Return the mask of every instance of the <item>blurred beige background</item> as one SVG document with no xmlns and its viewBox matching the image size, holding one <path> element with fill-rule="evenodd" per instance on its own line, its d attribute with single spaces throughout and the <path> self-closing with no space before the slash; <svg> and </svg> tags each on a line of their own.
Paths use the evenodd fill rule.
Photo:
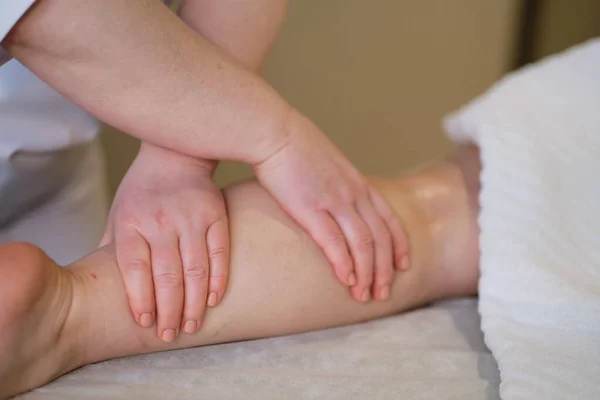
<svg viewBox="0 0 600 400">
<path fill-rule="evenodd" d="M 393 174 L 444 154 L 451 146 L 441 131 L 441 117 L 479 94 L 513 67 L 517 49 L 522 6 L 521 0 L 486 1 L 472 0 L 290 0 L 289 14 L 280 36 L 264 68 L 263 75 L 288 101 L 316 122 L 353 162 L 364 172 L 386 175 Z M 533 55 L 537 57 L 560 50 L 593 35 L 600 35 L 600 0 L 550 1 L 543 2 Z M 139 142 L 108 127 L 101 135 L 107 155 L 110 188 L 113 193 L 136 153 Z M 232 163 L 222 163 L 216 174 L 217 183 L 224 185 L 251 176 L 250 168 Z"/>
<path fill-rule="evenodd" d="M 558 52 L 592 37 L 600 36 L 600 0 L 538 0 L 540 14 L 537 28 L 535 45 L 533 49 L 533 58 L 537 59 Z"/>
</svg>

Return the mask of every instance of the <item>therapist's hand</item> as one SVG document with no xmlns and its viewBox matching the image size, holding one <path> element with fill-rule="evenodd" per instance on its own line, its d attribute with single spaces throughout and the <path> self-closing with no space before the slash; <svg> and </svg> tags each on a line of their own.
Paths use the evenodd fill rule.
<svg viewBox="0 0 600 400">
<path fill-rule="evenodd" d="M 167 343 L 174 340 L 181 330 L 187 333 L 193 333 L 200 329 L 206 306 L 216 306 L 223 297 L 227 283 L 229 264 L 229 236 L 226 209 L 221 192 L 211 179 L 216 166 L 215 162 L 195 159 L 144 143 L 117 191 L 102 244 L 115 241 L 117 260 L 124 282 L 131 310 L 136 321 L 143 327 L 150 327 L 156 322 L 158 336 Z"/>
<path fill-rule="evenodd" d="M 353 297 L 360 301 L 369 301 L 373 295 L 378 301 L 388 299 L 395 266 L 399 270 L 408 268 L 407 239 L 401 223 L 384 199 L 370 186 L 365 178 L 311 121 L 294 111 L 287 125 L 286 139 L 268 158 L 253 166 L 258 180 L 279 202 L 285 210 L 303 226 L 322 249 L 333 266 L 336 276 L 343 284 L 350 286 Z"/>
</svg>

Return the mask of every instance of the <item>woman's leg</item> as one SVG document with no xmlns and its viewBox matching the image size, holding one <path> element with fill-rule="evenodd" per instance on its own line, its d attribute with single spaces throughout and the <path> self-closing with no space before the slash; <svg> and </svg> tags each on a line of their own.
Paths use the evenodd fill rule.
<svg viewBox="0 0 600 400">
<path fill-rule="evenodd" d="M 173 343 L 167 344 L 159 340 L 154 329 L 143 329 L 132 320 L 114 256 L 112 246 L 99 250 L 65 269 L 60 269 L 40 252 L 23 245 L 12 245 L 0 250 L 0 260 L 6 261 L 0 268 L 0 395 L 14 394 L 40 385 L 80 365 L 116 357 L 164 350 L 287 334 L 354 323 L 413 308 L 438 299 L 475 293 L 478 274 L 476 212 L 477 151 L 465 147 L 452 158 L 410 176 L 396 180 L 373 180 L 376 186 L 403 220 L 410 241 L 411 269 L 395 276 L 389 301 L 364 304 L 353 300 L 348 291 L 334 279 L 325 259 L 313 242 L 256 183 L 237 185 L 226 191 L 231 226 L 232 254 L 228 292 L 219 306 L 210 310 L 200 331 L 194 335 L 181 334 Z"/>
</svg>

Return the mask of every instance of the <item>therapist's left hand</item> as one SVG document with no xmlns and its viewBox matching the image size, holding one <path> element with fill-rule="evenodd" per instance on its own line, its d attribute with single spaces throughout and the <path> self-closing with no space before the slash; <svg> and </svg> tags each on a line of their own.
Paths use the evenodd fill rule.
<svg viewBox="0 0 600 400">
<path fill-rule="evenodd" d="M 222 299 L 226 288 L 229 265 L 229 236 L 226 209 L 221 192 L 211 179 L 217 162 L 191 158 L 144 142 L 139 153 L 119 187 L 112 206 L 106 231 L 101 245 L 115 241 L 118 266 L 123 278 L 131 310 L 136 321 L 143 327 L 150 327 L 156 322 L 158 335 L 165 342 L 172 342 L 182 330 L 187 333 L 193 333 L 200 329 L 206 306 L 216 306 Z"/>
</svg>

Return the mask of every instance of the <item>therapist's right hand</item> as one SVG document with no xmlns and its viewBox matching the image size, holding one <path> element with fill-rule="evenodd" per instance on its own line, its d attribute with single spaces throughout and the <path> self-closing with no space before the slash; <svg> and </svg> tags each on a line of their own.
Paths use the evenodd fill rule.
<svg viewBox="0 0 600 400">
<path fill-rule="evenodd" d="M 206 308 L 217 306 L 225 295 L 229 266 L 229 237 L 227 213 L 222 193 L 212 180 L 212 174 L 216 166 L 216 162 L 189 157 L 143 142 L 140 152 L 120 185 L 111 208 L 108 226 L 102 244 L 115 241 L 117 262 L 123 279 L 133 317 L 143 327 L 156 326 L 158 336 L 165 342 L 172 342 L 182 331 L 191 335 L 201 328 Z"/>
<path fill-rule="evenodd" d="M 385 300 L 389 298 L 394 269 L 403 270 L 409 266 L 407 238 L 401 222 L 381 195 L 371 187 L 366 179 L 310 120 L 293 110 L 287 120 L 285 137 L 269 156 L 253 166 L 258 180 L 280 204 L 312 237 L 315 242 L 320 246 L 331 263 L 338 280 L 351 288 L 351 293 L 356 300 L 367 301 L 373 297 L 378 300 Z"/>
</svg>

